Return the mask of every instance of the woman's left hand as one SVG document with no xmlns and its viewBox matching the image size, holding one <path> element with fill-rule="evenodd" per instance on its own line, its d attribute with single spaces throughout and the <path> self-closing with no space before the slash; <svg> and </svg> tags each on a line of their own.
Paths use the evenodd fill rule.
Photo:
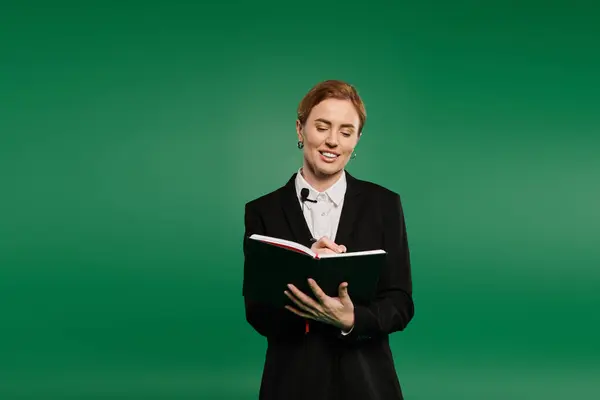
<svg viewBox="0 0 600 400">
<path fill-rule="evenodd" d="M 289 291 L 285 291 L 286 296 L 292 300 L 298 308 L 286 304 L 286 309 L 302 317 L 318 321 L 335 326 L 347 332 L 351 330 L 354 325 L 354 306 L 348 294 L 348 284 L 344 282 L 339 286 L 338 293 L 338 297 L 331 297 L 326 295 L 313 279 L 308 279 L 309 286 L 317 299 L 316 301 L 299 290 L 292 284 L 288 285 Z"/>
</svg>

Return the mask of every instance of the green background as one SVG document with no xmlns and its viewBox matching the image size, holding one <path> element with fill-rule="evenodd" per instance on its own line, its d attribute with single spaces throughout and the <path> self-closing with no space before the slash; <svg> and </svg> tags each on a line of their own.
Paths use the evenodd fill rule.
<svg viewBox="0 0 600 400">
<path fill-rule="evenodd" d="M 357 86 L 367 106 L 368 118 L 364 136 L 348 169 L 355 176 L 382 184 L 402 194 L 412 253 L 416 315 L 408 329 L 391 337 L 400 380 L 407 399 L 591 399 L 600 397 L 600 317 L 600 190 L 599 43 L 598 7 L 552 2 L 377 2 L 232 2 L 208 5 L 179 2 L 2 2 L 0 13 L 0 399 L 256 399 L 266 342 L 245 323 L 241 296 L 243 203 L 282 185 L 301 164 L 294 128 L 296 106 L 309 87 L 324 79 L 344 79 Z"/>
</svg>

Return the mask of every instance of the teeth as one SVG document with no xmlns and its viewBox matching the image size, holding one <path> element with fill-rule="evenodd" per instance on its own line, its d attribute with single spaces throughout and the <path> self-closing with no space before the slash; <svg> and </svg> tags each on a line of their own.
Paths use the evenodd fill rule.
<svg viewBox="0 0 600 400">
<path fill-rule="evenodd" d="M 332 153 L 326 152 L 321 152 L 321 155 L 322 153 L 325 157 L 332 158 L 336 158 L 337 156 L 337 155 Z"/>
</svg>

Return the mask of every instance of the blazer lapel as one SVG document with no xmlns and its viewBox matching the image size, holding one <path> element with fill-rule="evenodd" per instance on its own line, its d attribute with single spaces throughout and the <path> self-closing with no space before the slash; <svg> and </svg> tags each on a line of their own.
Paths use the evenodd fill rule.
<svg viewBox="0 0 600 400">
<path fill-rule="evenodd" d="M 310 248 L 312 235 L 304 217 L 296 192 L 295 184 L 296 172 L 282 189 L 282 199 L 281 203 L 285 217 L 287 221 L 293 236 L 293 240 Z"/>
<path fill-rule="evenodd" d="M 361 189 L 359 181 L 346 172 L 347 186 L 345 197 L 335 241 L 336 243 L 345 245 L 350 252 L 351 250 L 355 221 L 363 202 L 363 198 L 361 195 Z"/>
</svg>

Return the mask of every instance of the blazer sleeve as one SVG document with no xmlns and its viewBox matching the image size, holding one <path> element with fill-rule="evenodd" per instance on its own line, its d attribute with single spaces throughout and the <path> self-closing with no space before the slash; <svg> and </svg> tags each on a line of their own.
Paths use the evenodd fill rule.
<svg viewBox="0 0 600 400">
<path fill-rule="evenodd" d="M 301 336 L 304 334 L 305 324 L 304 320 L 286 309 L 273 307 L 244 298 L 245 312 L 247 322 L 261 335 L 270 339 L 289 339 L 295 336 Z M 244 260 L 246 259 L 246 252 L 248 237 L 253 234 L 265 234 L 264 225 L 257 209 L 251 203 L 247 203 L 245 207 L 245 232 L 243 240 Z"/>
<path fill-rule="evenodd" d="M 376 299 L 367 306 L 355 305 L 355 323 L 351 333 L 339 336 L 348 341 L 367 340 L 374 337 L 390 334 L 394 332 L 404 330 L 414 315 L 414 305 L 412 297 L 412 287 L 411 266 L 406 227 L 400 196 L 394 193 L 383 200 L 382 209 L 385 214 L 383 226 L 384 246 L 387 253 L 387 261 L 380 279 Z M 351 287 L 349 293 L 351 298 Z"/>
</svg>

